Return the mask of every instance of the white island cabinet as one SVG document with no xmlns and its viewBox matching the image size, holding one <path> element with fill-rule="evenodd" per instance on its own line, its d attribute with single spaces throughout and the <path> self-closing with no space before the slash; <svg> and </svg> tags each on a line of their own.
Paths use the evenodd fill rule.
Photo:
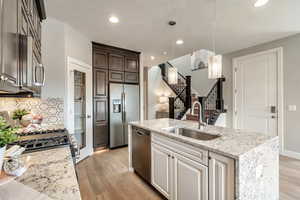
<svg viewBox="0 0 300 200">
<path fill-rule="evenodd" d="M 208 125 L 198 129 L 198 123 L 190 121 L 183 121 L 171 119 L 156 119 L 154 120 L 146 120 L 129 123 L 129 170 L 138 173 L 137 168 L 132 165 L 132 155 L 139 155 L 134 147 L 131 137 L 132 127 L 137 127 L 149 132 L 147 152 L 147 157 L 141 157 L 141 164 L 147 158 L 149 162 L 146 168 L 152 176 L 145 180 L 150 184 L 169 200 L 279 200 L 279 142 L 278 137 L 270 136 L 264 134 L 241 130 L 237 130 Z M 180 131 L 185 130 L 190 131 L 190 136 Z M 202 137 L 192 137 L 191 133 L 198 134 Z M 215 136 L 219 136 L 212 139 L 206 135 Z"/>
<path fill-rule="evenodd" d="M 152 185 L 166 197 L 171 200 L 234 200 L 234 160 L 229 158 L 224 157 L 210 152 L 211 158 L 208 164 L 205 158 L 208 152 L 176 141 L 152 133 L 151 153 Z M 195 154 L 199 153 L 204 156 L 200 159 L 196 159 Z M 177 148 L 179 144 L 181 148 Z"/>
</svg>

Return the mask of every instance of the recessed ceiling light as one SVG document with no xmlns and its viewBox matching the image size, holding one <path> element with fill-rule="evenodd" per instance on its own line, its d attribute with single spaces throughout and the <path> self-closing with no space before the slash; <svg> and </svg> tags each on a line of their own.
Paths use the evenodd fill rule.
<svg viewBox="0 0 300 200">
<path fill-rule="evenodd" d="M 260 7 L 265 5 L 270 1 L 268 0 L 256 0 L 255 4 L 253 5 L 256 7 Z"/>
<path fill-rule="evenodd" d="M 154 56 L 150 56 L 150 59 L 153 60 L 156 58 Z"/>
<path fill-rule="evenodd" d="M 165 55 L 167 55 L 167 52 L 165 51 L 162 53 Z"/>
<path fill-rule="evenodd" d="M 119 23 L 119 18 L 115 16 L 111 16 L 109 19 L 110 22 L 113 23 Z"/>
<path fill-rule="evenodd" d="M 177 46 L 178 45 L 181 45 L 185 42 L 183 40 L 179 39 L 176 41 Z"/>
</svg>

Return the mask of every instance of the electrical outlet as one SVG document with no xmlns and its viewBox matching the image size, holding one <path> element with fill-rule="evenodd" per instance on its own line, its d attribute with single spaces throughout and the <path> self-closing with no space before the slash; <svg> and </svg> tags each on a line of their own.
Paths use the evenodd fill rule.
<svg viewBox="0 0 300 200">
<path fill-rule="evenodd" d="M 262 176 L 263 170 L 263 165 L 259 165 L 258 167 L 257 165 L 256 172 L 256 179 L 258 179 Z"/>
<path fill-rule="evenodd" d="M 288 111 L 294 112 L 297 111 L 297 106 L 295 105 L 288 105 Z"/>
</svg>

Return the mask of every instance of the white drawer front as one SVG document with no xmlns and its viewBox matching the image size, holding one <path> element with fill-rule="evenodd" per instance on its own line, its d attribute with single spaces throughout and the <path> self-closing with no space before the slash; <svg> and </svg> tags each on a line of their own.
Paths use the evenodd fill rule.
<svg viewBox="0 0 300 200">
<path fill-rule="evenodd" d="M 188 158 L 195 161 L 203 164 L 204 165 L 208 166 L 208 151 L 197 148 L 185 143 L 181 142 L 175 140 L 161 135 L 153 132 L 151 132 L 151 140 L 152 142 L 160 145 L 171 150 Z"/>
</svg>

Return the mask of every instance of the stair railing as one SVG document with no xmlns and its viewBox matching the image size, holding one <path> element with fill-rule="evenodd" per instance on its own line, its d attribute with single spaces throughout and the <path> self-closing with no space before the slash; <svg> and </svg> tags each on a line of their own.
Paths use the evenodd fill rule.
<svg viewBox="0 0 300 200">
<path fill-rule="evenodd" d="M 171 63 L 167 62 L 166 63 L 160 64 L 159 67 L 161 68 L 161 72 L 163 79 L 165 82 L 172 90 L 176 95 L 176 97 L 169 97 L 169 118 L 179 118 L 183 117 L 183 116 L 187 110 L 191 108 L 191 76 L 184 76 L 180 73 L 178 71 L 178 83 L 176 84 L 169 84 L 168 79 L 168 71 L 169 67 L 174 67 Z M 181 108 L 177 110 L 179 110 L 179 114 L 174 112 L 177 108 Z"/>
<path fill-rule="evenodd" d="M 203 112 L 202 111 L 202 116 L 205 121 L 207 121 L 213 113 L 213 111 L 216 111 L 220 113 L 225 112 L 224 106 L 223 91 L 223 83 L 225 80 L 225 79 L 223 76 L 221 79 L 220 77 L 209 92 L 207 96 L 198 97 L 198 101 L 201 103 Z M 204 114 L 207 113 L 207 115 Z"/>
</svg>

